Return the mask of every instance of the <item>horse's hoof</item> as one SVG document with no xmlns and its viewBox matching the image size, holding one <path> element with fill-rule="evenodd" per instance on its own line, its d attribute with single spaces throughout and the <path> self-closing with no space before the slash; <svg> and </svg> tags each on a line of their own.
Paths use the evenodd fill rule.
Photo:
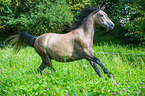
<svg viewBox="0 0 145 96">
<path fill-rule="evenodd" d="M 109 79 L 110 78 L 111 78 L 115 77 L 111 74 L 108 74 Z"/>
<path fill-rule="evenodd" d="M 42 75 L 42 71 L 39 69 L 37 69 L 37 72 Z"/>
</svg>

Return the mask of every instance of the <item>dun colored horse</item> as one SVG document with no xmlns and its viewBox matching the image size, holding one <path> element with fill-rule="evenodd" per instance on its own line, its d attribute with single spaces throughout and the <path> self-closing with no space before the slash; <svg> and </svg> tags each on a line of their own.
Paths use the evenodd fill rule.
<svg viewBox="0 0 145 96">
<path fill-rule="evenodd" d="M 42 34 L 41 36 L 37 37 L 31 35 L 25 32 L 21 32 L 20 34 L 10 36 L 7 40 L 11 40 L 10 43 L 11 44 L 16 43 L 14 49 L 14 51 L 18 52 L 22 47 L 25 43 L 26 44 L 30 45 L 35 48 L 36 52 L 40 55 L 42 59 L 42 63 L 38 69 L 38 71 L 42 72 L 44 68 L 48 67 L 47 66 L 53 69 L 51 61 L 53 59 L 57 61 L 64 62 L 75 61 L 73 60 L 87 59 L 90 63 L 91 65 L 100 77 L 102 77 L 102 76 L 97 66 L 97 63 L 103 69 L 104 73 L 108 74 L 109 77 L 113 77 L 113 76 L 103 65 L 100 60 L 96 58 L 93 54 L 94 54 L 93 44 L 94 30 L 94 25 L 98 25 L 107 29 L 108 30 L 113 29 L 114 25 L 114 23 L 108 18 L 107 14 L 103 11 L 105 7 L 104 5 L 101 9 L 99 6 L 96 8 L 89 6 L 83 9 L 82 9 L 82 10 L 76 19 L 78 19 L 74 22 L 74 26 L 72 30 L 66 34 L 60 34 L 50 33 Z"/>
</svg>

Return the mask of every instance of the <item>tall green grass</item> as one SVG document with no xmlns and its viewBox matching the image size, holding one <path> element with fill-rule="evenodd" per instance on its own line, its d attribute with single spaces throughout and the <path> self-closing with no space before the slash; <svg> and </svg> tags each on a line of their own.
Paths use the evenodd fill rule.
<svg viewBox="0 0 145 96">
<path fill-rule="evenodd" d="M 47 95 L 66 96 L 64 95 L 73 96 L 95 96 L 102 95 L 100 96 L 122 95 L 126 95 L 141 96 L 145 95 L 145 50 L 139 47 L 135 48 L 136 47 L 123 46 L 115 44 L 104 43 L 100 43 L 95 45 L 94 50 L 95 48 L 95 56 L 101 60 L 104 65 L 114 76 L 114 78 L 108 78 L 106 74 L 105 75 L 100 67 L 99 68 L 104 78 L 99 78 L 87 60 L 81 60 L 67 63 L 67 62 L 62 63 L 52 60 L 53 66 L 57 72 L 54 72 L 48 68 L 44 70 L 42 75 L 37 72 L 37 68 L 40 66 L 41 62 L 40 58 L 33 48 L 29 48 L 21 49 L 18 54 L 14 55 L 11 48 L 6 48 L 0 49 L 0 93 L 2 96 L 6 95 L 8 96 L 21 95 L 36 96 L 41 95 L 39 96 Z"/>
</svg>

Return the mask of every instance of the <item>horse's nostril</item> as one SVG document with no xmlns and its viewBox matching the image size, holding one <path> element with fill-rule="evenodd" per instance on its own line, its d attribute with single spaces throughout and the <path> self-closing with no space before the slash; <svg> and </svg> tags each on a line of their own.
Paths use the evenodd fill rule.
<svg viewBox="0 0 145 96">
<path fill-rule="evenodd" d="M 109 26 L 114 27 L 114 25 L 112 24 Z"/>
<path fill-rule="evenodd" d="M 114 28 L 114 24 L 110 23 L 108 24 L 109 26 L 108 25 L 109 29 L 113 29 Z"/>
</svg>

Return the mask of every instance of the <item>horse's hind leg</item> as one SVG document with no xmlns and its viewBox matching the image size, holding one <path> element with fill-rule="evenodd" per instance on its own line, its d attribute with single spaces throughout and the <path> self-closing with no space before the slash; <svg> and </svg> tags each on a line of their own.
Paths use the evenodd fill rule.
<svg viewBox="0 0 145 96">
<path fill-rule="evenodd" d="M 48 66 L 49 67 L 54 71 L 55 71 L 53 67 L 52 66 L 51 60 L 49 56 L 47 55 L 44 56 L 40 58 L 42 58 L 42 62 L 38 69 L 38 72 L 42 73 L 43 70 Z"/>
<path fill-rule="evenodd" d="M 42 59 L 42 62 L 38 69 L 38 72 L 42 73 L 42 72 L 46 67 L 45 63 L 44 63 Z"/>
</svg>

